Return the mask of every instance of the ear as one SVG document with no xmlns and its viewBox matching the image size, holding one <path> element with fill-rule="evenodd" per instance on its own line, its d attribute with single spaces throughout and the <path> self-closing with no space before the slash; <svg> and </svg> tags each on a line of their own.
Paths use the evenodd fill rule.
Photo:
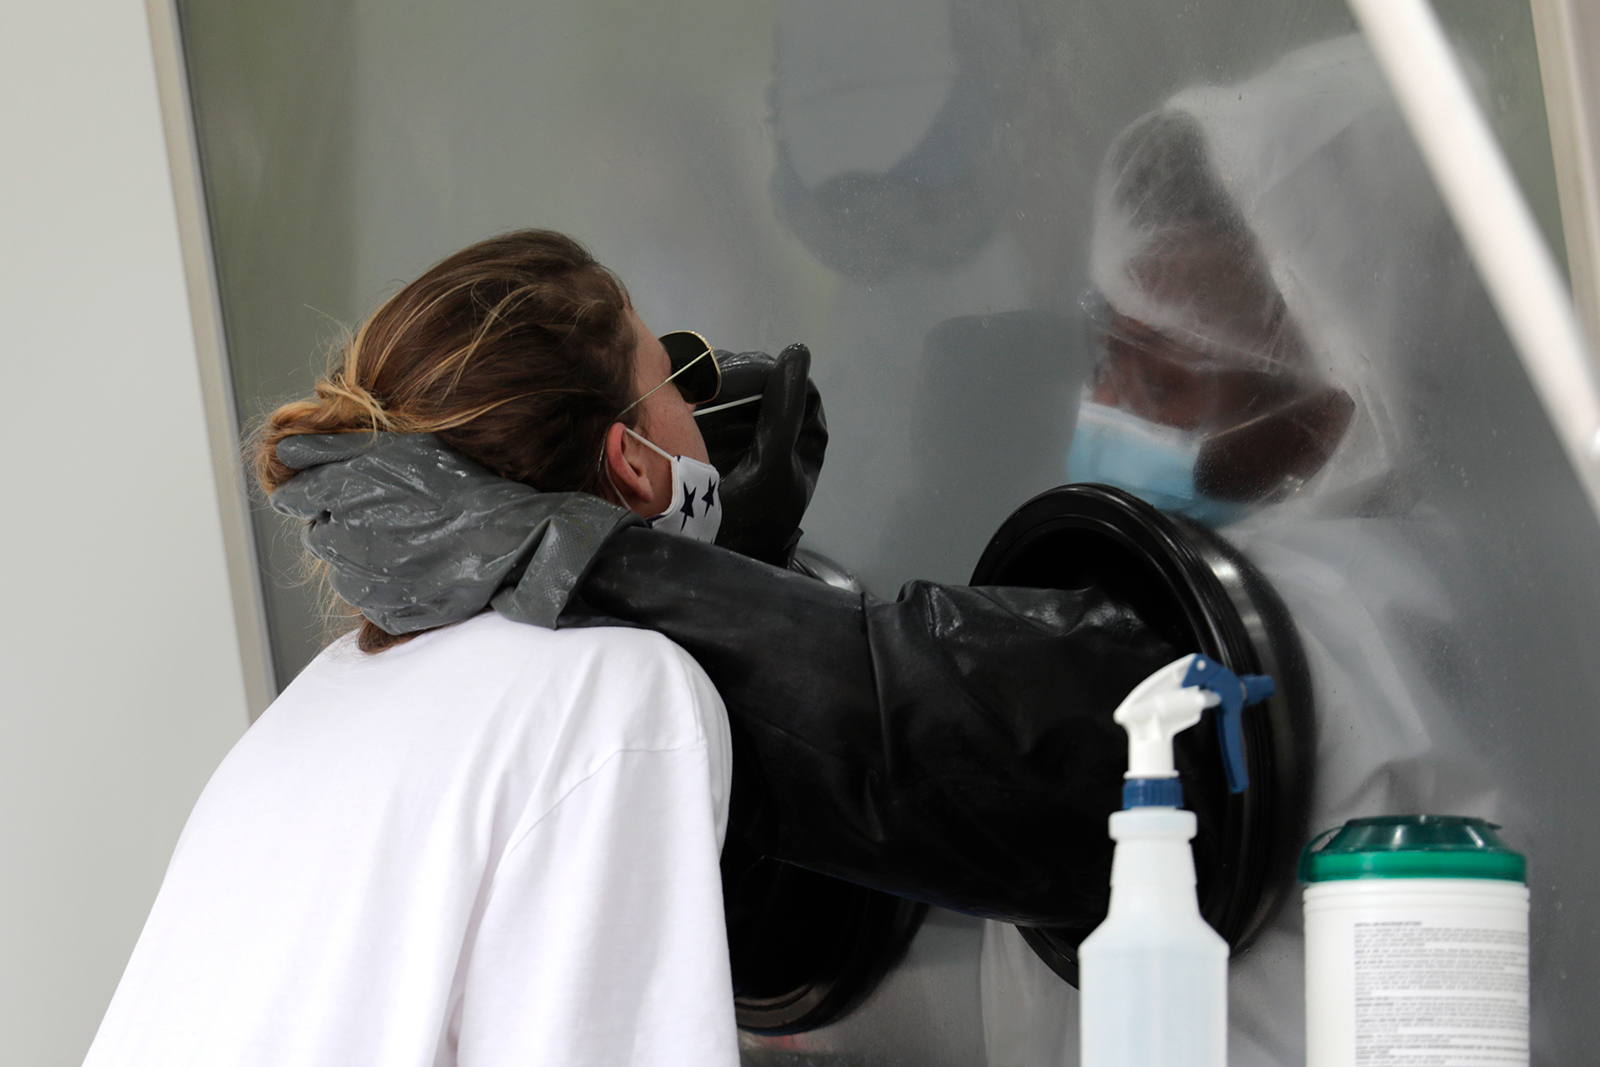
<svg viewBox="0 0 1600 1067">
<path fill-rule="evenodd" d="M 605 436 L 602 465 L 606 484 L 618 498 L 613 501 L 643 516 L 655 516 L 665 509 L 666 503 L 656 506 L 664 487 L 670 503 L 670 465 L 627 433 L 621 422 L 611 424 Z"/>
</svg>

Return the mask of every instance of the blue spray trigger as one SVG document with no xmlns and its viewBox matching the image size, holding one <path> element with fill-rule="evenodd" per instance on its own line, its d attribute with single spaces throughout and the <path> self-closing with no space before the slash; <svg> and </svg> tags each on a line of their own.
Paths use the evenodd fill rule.
<svg viewBox="0 0 1600 1067">
<path fill-rule="evenodd" d="M 1197 686 L 1216 694 L 1220 701 L 1217 722 L 1226 774 L 1231 793 L 1241 793 L 1248 787 L 1249 779 L 1243 750 L 1242 713 L 1244 707 L 1270 697 L 1276 691 L 1273 679 L 1266 675 L 1237 675 L 1224 665 L 1207 656 L 1196 654 L 1182 682 L 1183 687 Z"/>
</svg>

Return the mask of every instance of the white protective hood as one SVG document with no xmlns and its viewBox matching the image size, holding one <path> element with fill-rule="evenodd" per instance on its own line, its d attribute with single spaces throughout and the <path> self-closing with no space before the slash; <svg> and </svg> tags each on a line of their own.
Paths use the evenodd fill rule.
<svg viewBox="0 0 1600 1067">
<path fill-rule="evenodd" d="M 1265 370 L 1311 372 L 1347 392 L 1355 402 L 1354 417 L 1330 463 L 1286 504 L 1327 514 L 1370 510 L 1391 494 L 1406 462 L 1406 419 L 1390 376 L 1402 364 L 1408 331 L 1417 320 L 1428 279 L 1416 277 L 1420 245 L 1437 239 L 1443 209 L 1365 41 L 1350 35 L 1290 53 L 1263 74 L 1236 87 L 1192 87 L 1126 129 L 1109 151 L 1097 188 L 1089 278 L 1112 308 L 1220 359 Z M 1211 254 L 1196 263 L 1191 252 L 1203 232 Z"/>
</svg>

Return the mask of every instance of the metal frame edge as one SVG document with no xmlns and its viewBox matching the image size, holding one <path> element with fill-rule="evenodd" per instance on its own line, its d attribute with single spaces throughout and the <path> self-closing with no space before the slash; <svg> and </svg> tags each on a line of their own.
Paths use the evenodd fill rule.
<svg viewBox="0 0 1600 1067">
<path fill-rule="evenodd" d="M 144 0 L 162 115 L 206 424 L 248 714 L 253 722 L 277 694 L 264 596 L 260 583 L 261 572 L 250 516 L 250 503 L 241 460 L 239 423 L 229 368 L 219 291 L 176 0 Z"/>
<path fill-rule="evenodd" d="M 1530 0 L 1551 142 L 1569 274 L 1574 300 L 1591 344 L 1591 353 L 1600 342 L 1600 177 L 1595 173 L 1600 164 L 1600 110 L 1586 91 L 1586 83 L 1600 76 L 1600 59 L 1583 51 L 1573 10 L 1574 0 Z"/>
</svg>

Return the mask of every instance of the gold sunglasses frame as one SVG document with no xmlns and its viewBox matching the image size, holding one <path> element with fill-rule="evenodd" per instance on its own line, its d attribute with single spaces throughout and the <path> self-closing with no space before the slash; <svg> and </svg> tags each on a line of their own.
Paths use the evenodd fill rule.
<svg viewBox="0 0 1600 1067">
<path fill-rule="evenodd" d="M 716 370 L 716 387 L 707 398 L 690 403 L 699 404 L 708 403 L 720 394 L 721 386 L 721 369 L 715 358 L 713 348 L 703 336 L 694 331 L 682 330 L 670 332 L 657 338 L 668 352 L 670 360 L 672 345 L 668 343 L 668 338 L 693 337 L 704 350 L 673 371 L 659 384 L 637 398 L 620 412 L 618 417 L 625 414 L 641 403 L 651 395 L 668 384 L 704 359 L 711 359 L 712 365 Z"/>
</svg>

